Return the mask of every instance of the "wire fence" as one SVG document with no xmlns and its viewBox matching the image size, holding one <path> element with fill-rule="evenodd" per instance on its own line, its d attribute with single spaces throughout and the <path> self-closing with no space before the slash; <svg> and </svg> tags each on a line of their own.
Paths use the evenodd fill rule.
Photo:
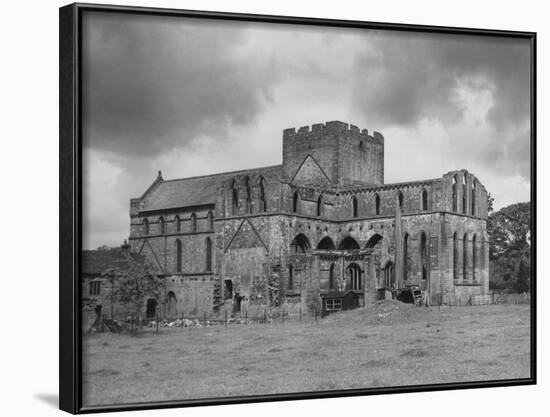
<svg viewBox="0 0 550 417">
<path fill-rule="evenodd" d="M 179 317 L 163 318 L 158 314 L 153 317 L 146 317 L 140 318 L 135 314 L 113 316 L 102 314 L 98 315 L 91 311 L 84 312 L 83 317 L 84 332 L 99 332 L 128 333 L 134 336 L 138 333 L 158 333 L 167 328 L 179 328 L 183 329 L 193 327 L 203 328 L 211 326 L 259 325 L 266 324 L 315 323 L 321 320 L 328 312 L 315 309 L 305 312 L 302 308 L 289 310 L 282 307 L 280 308 L 256 308 L 252 313 L 247 310 L 239 312 L 230 312 L 226 310 L 214 317 L 205 312 L 199 315 L 186 315 L 182 313 Z M 518 294 L 510 293 L 492 293 L 487 295 L 460 296 L 435 294 L 431 298 L 429 307 L 434 310 L 440 311 L 445 308 L 462 307 L 505 304 L 531 304 L 531 294 L 527 293 Z"/>
</svg>

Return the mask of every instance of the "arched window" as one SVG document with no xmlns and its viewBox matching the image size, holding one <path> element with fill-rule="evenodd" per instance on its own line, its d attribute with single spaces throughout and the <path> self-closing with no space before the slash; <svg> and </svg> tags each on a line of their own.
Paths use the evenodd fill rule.
<svg viewBox="0 0 550 417">
<path fill-rule="evenodd" d="M 340 243 L 338 247 L 339 250 L 351 250 L 360 249 L 360 247 L 356 240 L 350 236 L 346 236 Z"/>
<path fill-rule="evenodd" d="M 173 319 L 177 318 L 177 299 L 175 294 L 173 291 L 169 291 L 167 295 L 166 302 L 166 312 L 167 318 Z"/>
<path fill-rule="evenodd" d="M 267 210 L 266 194 L 265 187 L 265 181 L 263 177 L 260 177 L 259 184 L 259 199 L 258 210 L 261 212 L 266 212 Z"/>
<path fill-rule="evenodd" d="M 471 213 L 474 217 L 476 214 L 476 182 L 475 179 L 472 183 L 471 198 Z"/>
<path fill-rule="evenodd" d="M 308 249 L 310 249 L 311 246 L 309 241 L 305 235 L 300 233 L 292 240 L 291 245 L 291 253 L 294 254 L 305 254 Z"/>
<path fill-rule="evenodd" d="M 467 280 L 467 274 L 468 256 L 468 249 L 467 234 L 465 234 L 463 238 L 463 280 Z"/>
<path fill-rule="evenodd" d="M 397 198 L 397 202 L 400 210 L 402 213 L 403 209 L 403 193 L 400 191 L 398 194 Z"/>
<path fill-rule="evenodd" d="M 457 175 L 454 175 L 452 181 L 452 209 L 453 213 L 458 211 L 457 206 L 458 206 L 457 202 L 458 200 L 457 187 L 458 179 Z"/>
<path fill-rule="evenodd" d="M 248 177 L 245 177 L 244 181 L 245 187 L 245 209 L 246 213 L 251 213 L 251 193 L 250 182 Z"/>
<path fill-rule="evenodd" d="M 467 214 L 467 194 L 466 175 L 462 176 L 462 213 Z"/>
<path fill-rule="evenodd" d="M 299 209 L 299 194 L 296 190 L 293 196 L 293 211 L 294 213 L 298 213 Z"/>
<path fill-rule="evenodd" d="M 288 265 L 288 286 L 287 284 L 288 290 L 293 290 L 294 285 L 293 284 L 293 267 L 292 265 Z"/>
<path fill-rule="evenodd" d="M 317 216 L 319 217 L 323 215 L 323 202 L 322 195 L 319 195 L 317 202 Z"/>
<path fill-rule="evenodd" d="M 477 255 L 477 249 L 476 245 L 477 241 L 476 236 L 474 233 L 472 240 L 472 280 L 475 281 L 476 279 Z"/>
<path fill-rule="evenodd" d="M 206 271 L 208 272 L 212 271 L 212 242 L 209 236 L 205 240 L 206 261 Z"/>
<path fill-rule="evenodd" d="M 357 217 L 358 217 L 358 201 L 356 197 L 354 195 L 352 198 L 352 214 L 354 218 Z"/>
<path fill-rule="evenodd" d="M 233 215 L 238 214 L 239 199 L 239 195 L 236 183 L 237 182 L 233 181 L 231 186 L 232 202 L 232 206 L 231 212 Z"/>
<path fill-rule="evenodd" d="M 329 236 L 325 236 L 319 243 L 318 242 L 317 249 L 322 250 L 335 250 L 335 246 L 333 241 Z"/>
<path fill-rule="evenodd" d="M 214 216 L 212 212 L 210 210 L 207 215 L 207 218 L 208 230 L 213 231 L 214 229 Z"/>
<path fill-rule="evenodd" d="M 197 232 L 197 218 L 195 213 L 192 213 L 190 217 L 191 223 L 191 232 L 193 233 Z"/>
<path fill-rule="evenodd" d="M 159 219 L 159 228 L 160 234 L 165 234 L 165 222 L 163 217 L 161 216 Z"/>
<path fill-rule="evenodd" d="M 181 271 L 182 273 L 182 247 L 181 242 L 178 238 L 175 242 L 175 246 L 176 250 L 175 249 L 176 255 L 175 253 L 176 263 L 176 272 L 180 273 Z"/>
<path fill-rule="evenodd" d="M 428 275 L 428 257 L 427 240 L 426 236 L 424 232 L 422 232 L 420 238 L 420 262 L 421 268 L 422 280 L 426 280 Z"/>
<path fill-rule="evenodd" d="M 179 216 L 180 215 L 176 215 L 174 220 L 175 222 L 176 228 L 176 232 L 181 232 L 181 220 Z"/>
<path fill-rule="evenodd" d="M 454 280 L 458 280 L 459 269 L 458 250 L 458 241 L 457 234 L 456 231 L 453 235 L 453 278 Z"/>
<path fill-rule="evenodd" d="M 409 234 L 405 233 L 403 240 L 403 281 L 407 281 L 408 279 L 409 267 L 409 253 L 408 255 L 409 250 L 408 245 L 409 247 Z"/>
<path fill-rule="evenodd" d="M 329 280 L 328 285 L 329 289 L 334 289 L 336 288 L 335 277 L 335 265 L 333 262 L 330 266 L 329 275 Z"/>
<path fill-rule="evenodd" d="M 394 282 L 395 284 L 395 275 L 394 266 L 392 262 L 388 261 L 385 265 L 382 271 L 383 271 L 383 280 L 385 284 L 385 288 L 389 289 L 395 287 Z"/>
<path fill-rule="evenodd" d="M 362 276 L 360 266 L 355 263 L 353 263 L 348 266 L 347 271 L 349 281 L 351 289 L 354 290 L 362 290 Z"/>
<path fill-rule="evenodd" d="M 147 235 L 149 234 L 149 222 L 147 218 L 144 218 L 142 223 L 143 225 L 143 232 L 146 236 Z"/>
<path fill-rule="evenodd" d="M 370 249 L 374 248 L 381 242 L 383 238 L 380 234 L 377 233 L 375 234 L 369 238 L 365 247 L 365 248 Z"/>
<path fill-rule="evenodd" d="M 376 215 L 380 215 L 380 198 L 378 194 L 376 194 L 375 197 L 375 213 Z"/>
<path fill-rule="evenodd" d="M 428 194 L 427 190 L 423 189 L 422 192 L 421 198 L 422 202 L 422 211 L 427 211 L 428 209 Z"/>
</svg>

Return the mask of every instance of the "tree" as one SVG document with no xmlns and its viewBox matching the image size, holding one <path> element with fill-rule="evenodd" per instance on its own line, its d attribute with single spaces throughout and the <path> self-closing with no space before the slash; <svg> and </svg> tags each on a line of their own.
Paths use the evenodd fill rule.
<svg viewBox="0 0 550 417">
<path fill-rule="evenodd" d="M 114 262 L 112 266 L 101 275 L 106 278 L 113 284 L 111 288 L 112 289 L 111 298 L 113 304 L 117 302 L 127 305 L 135 312 L 138 319 L 138 323 L 141 323 L 142 314 L 142 310 L 146 300 L 150 298 L 159 299 L 161 294 L 162 286 L 162 281 L 154 272 L 153 268 L 143 257 L 127 254 L 121 259 Z"/>
<path fill-rule="evenodd" d="M 530 291 L 530 272 L 525 262 L 521 259 L 519 266 L 519 268 L 516 280 L 514 284 L 514 288 L 516 292 L 521 293 Z"/>
<path fill-rule="evenodd" d="M 522 282 L 527 282 L 527 288 L 520 292 L 529 291 L 530 282 L 531 228 L 531 204 L 527 202 L 510 205 L 490 214 L 487 225 L 487 229 L 490 245 L 489 249 L 490 269 L 490 287 L 494 289 L 518 291 L 516 284 L 522 267 Z M 520 284 L 521 288 L 525 288 L 525 284 Z"/>
</svg>

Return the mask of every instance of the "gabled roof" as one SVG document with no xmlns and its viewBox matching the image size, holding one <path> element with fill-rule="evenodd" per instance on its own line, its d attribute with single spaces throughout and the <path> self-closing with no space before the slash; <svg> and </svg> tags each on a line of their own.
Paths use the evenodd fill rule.
<svg viewBox="0 0 550 417">
<path fill-rule="evenodd" d="M 107 247 L 94 250 L 82 250 L 82 274 L 91 275 L 100 275 L 115 264 L 118 261 L 124 260 L 125 256 L 122 248 L 118 247 L 112 248 Z M 143 259 L 143 256 L 131 252 L 130 255 L 135 259 Z"/>
<path fill-rule="evenodd" d="M 218 190 L 222 183 L 238 175 L 253 174 L 268 176 L 276 175 L 280 177 L 282 170 L 282 165 L 265 167 L 210 175 L 163 181 L 160 181 L 155 187 L 151 187 L 142 198 L 143 205 L 139 211 L 153 211 L 215 204 Z"/>
</svg>

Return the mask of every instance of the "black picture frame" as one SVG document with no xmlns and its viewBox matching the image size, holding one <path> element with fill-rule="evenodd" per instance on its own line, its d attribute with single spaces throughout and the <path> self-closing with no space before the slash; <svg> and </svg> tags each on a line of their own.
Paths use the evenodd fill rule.
<svg viewBox="0 0 550 417">
<path fill-rule="evenodd" d="M 199 406 L 273 401 L 418 392 L 536 384 L 536 339 L 536 314 L 537 304 L 536 279 L 532 278 L 531 327 L 531 377 L 525 379 L 499 380 L 393 387 L 354 389 L 333 391 L 249 396 L 192 400 L 183 400 L 86 407 L 82 403 L 82 370 L 80 280 L 82 229 L 82 183 L 81 102 L 82 98 L 81 81 L 82 60 L 80 55 L 82 38 L 81 27 L 82 14 L 87 11 L 132 14 L 145 14 L 163 16 L 176 16 L 200 19 L 217 19 L 247 22 L 281 23 L 332 27 L 422 32 L 434 34 L 463 34 L 528 39 L 531 44 L 531 194 L 532 209 L 531 252 L 533 277 L 536 276 L 536 116 L 536 33 L 511 31 L 371 22 L 309 18 L 305 17 L 275 16 L 122 6 L 86 4 L 77 3 L 61 7 L 59 13 L 60 78 L 59 83 L 60 116 L 59 120 L 60 138 L 60 210 L 59 307 L 60 315 L 59 364 L 59 408 L 73 414 L 96 412 Z"/>
</svg>

